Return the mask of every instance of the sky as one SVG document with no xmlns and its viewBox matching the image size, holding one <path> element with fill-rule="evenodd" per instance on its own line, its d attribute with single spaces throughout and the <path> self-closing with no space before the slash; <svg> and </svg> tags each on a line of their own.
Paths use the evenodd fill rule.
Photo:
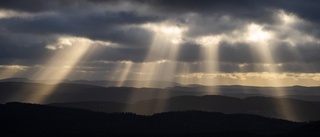
<svg viewBox="0 0 320 137">
<path fill-rule="evenodd" d="M 320 1 L 316 0 L 180 0 L 51 0 L 47 1 L 39 0 L 0 0 L 0 79 L 20 77 L 36 80 L 98 80 L 118 81 L 117 86 L 122 86 L 125 80 L 146 81 L 144 85 L 138 85 L 142 83 L 138 81 L 136 87 L 147 86 L 154 81 L 166 81 L 184 84 L 219 85 L 279 86 L 320 86 Z"/>
</svg>

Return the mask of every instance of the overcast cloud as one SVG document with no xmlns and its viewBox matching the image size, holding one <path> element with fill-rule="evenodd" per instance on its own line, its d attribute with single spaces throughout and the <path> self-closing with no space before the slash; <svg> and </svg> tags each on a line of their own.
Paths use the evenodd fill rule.
<svg viewBox="0 0 320 137">
<path fill-rule="evenodd" d="M 135 67 L 139 68 L 139 64 L 144 62 L 171 61 L 176 62 L 174 73 L 181 74 L 184 70 L 179 70 L 185 63 L 189 64 L 189 73 L 205 73 L 206 61 L 211 61 L 219 72 L 228 73 L 262 72 L 277 71 L 285 73 L 320 73 L 320 1 L 316 0 L 185 0 L 70 0 L 51 0 L 47 1 L 39 0 L 0 0 L 0 63 L 2 71 L 7 66 L 14 65 L 31 67 L 25 73 L 30 73 L 39 66 L 46 66 L 48 60 L 59 53 L 63 54 L 71 46 L 80 46 L 70 44 L 70 39 L 63 38 L 85 39 L 91 46 L 84 56 L 79 56 L 76 67 L 73 71 L 91 72 L 112 71 L 124 61 L 133 62 Z M 210 54 L 205 52 L 209 46 L 217 46 Z M 132 68 L 131 73 L 135 73 L 139 71 Z M 158 51 L 152 53 L 152 48 Z M 151 59 L 150 54 L 154 55 Z"/>
</svg>

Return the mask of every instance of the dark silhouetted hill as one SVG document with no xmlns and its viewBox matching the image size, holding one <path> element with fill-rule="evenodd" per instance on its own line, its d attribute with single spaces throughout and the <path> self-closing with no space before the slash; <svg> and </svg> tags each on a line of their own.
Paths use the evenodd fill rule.
<svg viewBox="0 0 320 137">
<path fill-rule="evenodd" d="M 123 87 L 127 87 L 144 88 L 165 88 L 178 86 L 182 86 L 181 84 L 173 82 L 161 81 L 141 81 L 128 80 L 121 82 Z M 69 81 L 66 83 L 83 84 L 92 85 L 106 87 L 114 87 L 118 85 L 119 81 L 115 81 L 99 80 L 75 80 L 73 81 Z M 139 87 L 136 86 L 139 85 Z M 145 84 L 148 83 L 150 84 Z"/>
<path fill-rule="evenodd" d="M 320 135 L 320 121 L 314 121 L 316 122 L 311 122 L 299 128 L 298 128 L 292 132 L 287 135 L 288 136 L 294 136 L 292 137 L 298 136 L 302 136 L 315 137 L 319 137 Z"/>
<path fill-rule="evenodd" d="M 50 106 L 62 107 L 73 108 L 84 109 L 94 111 L 104 112 L 108 113 L 121 112 L 125 112 L 126 106 L 127 108 L 129 104 L 120 103 L 112 102 L 107 102 L 98 101 L 94 102 L 72 102 L 56 103 L 47 104 Z"/>
<path fill-rule="evenodd" d="M 40 103 L 46 104 L 58 102 L 74 102 L 76 103 L 65 105 L 63 104 L 59 106 L 64 106 L 76 108 L 83 108 L 97 111 L 110 112 L 132 112 L 140 114 L 149 114 L 171 111 L 197 110 L 214 112 L 231 113 L 237 113 L 254 114 L 268 117 L 299 121 L 320 120 L 319 102 L 304 101 L 295 99 L 285 98 L 261 97 L 250 97 L 242 99 L 238 98 L 221 96 L 207 96 L 197 97 L 203 95 L 210 94 L 210 92 L 203 92 L 199 89 L 194 89 L 194 87 L 182 89 L 169 88 L 165 89 L 145 88 L 113 87 L 103 87 L 80 84 L 66 84 L 68 83 L 54 85 L 34 83 L 12 82 L 0 82 L 0 103 L 11 102 L 17 102 Z M 257 91 L 257 93 L 268 92 L 275 92 L 269 88 L 245 87 L 237 86 L 220 86 L 221 94 L 236 93 L 234 92 L 239 88 L 239 94 L 246 95 L 241 91 L 245 89 L 251 92 Z M 298 89 L 296 90 L 292 90 L 292 95 L 300 96 L 297 94 L 304 91 L 307 95 L 310 94 L 315 93 L 315 87 L 310 87 L 310 91 L 307 92 L 305 87 L 293 87 Z M 43 102 L 36 102 L 36 98 L 44 98 Z M 45 89 L 53 89 L 48 94 Z M 83 102 L 78 105 L 77 102 Z M 92 103 L 85 104 L 90 101 Z"/>
<path fill-rule="evenodd" d="M 130 103 L 143 100 L 159 98 L 166 98 L 174 96 L 187 95 L 200 95 L 204 93 L 198 92 L 172 91 L 167 89 L 145 88 L 116 87 L 103 87 L 81 84 L 61 83 L 63 84 L 46 84 L 34 83 L 12 82 L 0 82 L 0 103 L 13 102 L 41 103 L 66 102 L 92 101 L 102 101 L 121 102 L 125 103 L 128 102 Z M 33 102 L 32 98 L 43 98 L 41 97 L 47 98 L 42 102 Z M 45 93 L 45 89 L 54 89 L 49 93 Z"/>
<path fill-rule="evenodd" d="M 269 96 L 276 95 L 274 88 L 253 87 L 231 86 L 206 87 L 178 87 L 162 89 L 150 88 L 142 88 L 120 87 L 102 87 L 90 85 L 82 84 L 72 84 L 70 83 L 54 84 L 26 83 L 22 82 L 0 82 L 0 103 L 11 102 L 15 101 L 19 102 L 38 103 L 68 102 L 91 101 L 106 101 L 127 103 L 131 103 L 139 101 L 151 99 L 168 98 L 176 96 L 187 95 L 199 96 L 204 95 L 215 95 L 217 94 L 227 96 L 237 97 L 242 98 L 254 96 Z M 320 101 L 319 99 L 320 92 L 318 92 L 320 89 L 319 87 L 286 87 L 286 97 L 290 98 L 294 98 L 302 100 L 313 101 Z M 37 98 L 45 96 L 46 100 L 43 102 L 33 102 L 27 98 L 29 97 Z M 48 94 L 44 93 L 44 89 L 54 89 Z"/>
<path fill-rule="evenodd" d="M 81 84 L 91 85 L 105 87 L 115 87 L 118 85 L 119 81 L 99 80 L 66 80 L 68 79 L 62 80 L 33 80 L 25 78 L 7 78 L 5 79 L 0 79 L 0 82 L 17 82 L 34 83 L 51 84 L 62 83 Z M 141 81 L 127 80 L 122 82 L 121 86 L 124 87 L 146 88 L 165 88 L 178 86 L 182 86 L 181 84 L 173 82 L 163 81 Z"/>
<path fill-rule="evenodd" d="M 126 104 L 106 102 L 79 102 L 57 103 L 51 104 L 49 105 L 57 106 L 75 108 L 87 109 L 96 111 L 111 112 L 131 112 L 146 115 L 150 115 L 155 113 L 175 111 L 182 111 L 193 110 L 215 112 L 220 112 L 229 114 L 236 113 L 253 114 L 273 118 L 285 119 L 295 121 L 307 121 L 320 120 L 320 104 L 317 102 L 304 101 L 300 100 L 285 98 L 257 97 L 250 97 L 243 99 L 231 97 L 212 95 L 197 97 L 199 96 L 182 96 L 174 97 L 166 99 L 157 99 L 141 101 L 137 102 L 133 104 Z"/>
<path fill-rule="evenodd" d="M 212 86 L 212 87 L 197 85 L 191 85 L 187 86 L 179 86 L 168 88 L 166 89 L 182 91 L 199 92 L 207 92 L 207 94 L 211 92 L 215 92 L 219 94 L 220 95 L 228 96 L 237 97 L 243 98 L 253 96 L 260 96 L 271 97 L 279 95 L 285 95 L 281 97 L 290 98 L 291 98 L 309 101 L 320 101 L 320 87 L 304 87 L 300 86 L 284 87 L 265 87 L 243 86 L 236 85 L 224 86 Z"/>
<path fill-rule="evenodd" d="M 265 96 L 270 97 L 280 95 L 284 95 L 283 97 L 303 100 L 310 101 L 320 101 L 320 87 L 304 87 L 300 86 L 284 87 L 265 87 L 243 86 L 236 85 L 224 86 L 213 86 L 191 85 L 182 85 L 178 83 L 162 81 L 133 81 L 127 80 L 129 81 L 124 81 L 122 87 L 118 88 L 127 87 L 131 87 L 135 92 L 138 89 L 153 89 L 160 88 L 159 91 L 169 91 L 169 96 L 182 95 L 220 95 L 243 98 L 254 96 Z M 104 87 L 108 88 L 116 87 L 119 82 L 117 81 L 95 80 L 62 80 L 58 85 L 88 85 Z M 24 78 L 9 78 L 0 80 L 0 84 L 4 84 L 12 82 L 21 83 L 29 83 L 53 84 L 58 82 L 55 80 L 31 80 Z M 136 85 L 134 84 L 141 85 L 141 87 L 133 87 Z M 144 84 L 148 88 L 141 88 Z M 147 86 L 146 83 L 152 83 Z M 66 84 L 60 84 L 64 82 Z M 9 101 L 15 101 L 14 99 Z M 105 101 L 111 101 L 110 99 Z M 99 101 L 98 99 L 94 101 Z M 174 93 L 179 92 L 181 93 Z"/>
<path fill-rule="evenodd" d="M 1 129 L 0 136 L 50 136 L 121 136 L 247 136 L 267 136 L 290 135 L 294 132 L 300 133 L 309 132 L 319 132 L 318 128 L 312 125 L 315 123 L 308 124 L 306 123 L 299 123 L 276 119 L 272 119 L 254 115 L 240 114 L 230 114 L 214 113 L 198 111 L 172 112 L 155 114 L 151 116 L 143 116 L 130 113 L 108 113 L 95 112 L 78 109 L 63 108 L 40 105 L 17 103 L 8 103 L 0 106 L 0 120 L 2 125 Z"/>
</svg>

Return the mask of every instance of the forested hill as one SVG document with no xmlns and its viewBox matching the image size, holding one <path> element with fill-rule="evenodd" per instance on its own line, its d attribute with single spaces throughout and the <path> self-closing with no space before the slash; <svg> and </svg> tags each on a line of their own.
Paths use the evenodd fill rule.
<svg viewBox="0 0 320 137">
<path fill-rule="evenodd" d="M 17 103 L 7 103 L 0 106 L 0 120 L 3 126 L 0 135 L 3 136 L 44 136 L 48 137 L 53 136 L 124 136 L 132 136 L 134 135 L 145 136 L 210 136 L 214 135 L 231 136 L 290 136 L 294 135 L 299 136 L 303 134 L 312 135 L 319 135 L 319 122 L 307 123 L 299 123 L 276 119 L 272 119 L 259 116 L 243 114 L 230 114 L 216 113 L 197 111 L 172 112 L 155 114 L 150 116 L 144 116 L 131 113 L 109 113 L 95 112 L 78 109 L 63 108 L 41 105 Z"/>
<path fill-rule="evenodd" d="M 219 112 L 229 114 L 233 114 L 238 113 L 259 115 L 264 117 L 284 119 L 292 121 L 313 121 L 320 120 L 320 103 L 287 98 L 261 97 L 249 97 L 244 99 L 217 95 L 207 95 L 205 96 L 181 96 L 173 97 L 166 99 L 156 99 L 140 101 L 132 104 L 128 104 L 112 102 L 101 101 L 91 102 L 64 102 L 49 104 L 49 105 L 62 107 L 86 109 L 95 111 L 112 112 L 131 112 L 144 115 L 151 115 L 155 113 L 167 112 L 176 111 L 185 111 L 192 110 L 214 112 Z"/>
</svg>

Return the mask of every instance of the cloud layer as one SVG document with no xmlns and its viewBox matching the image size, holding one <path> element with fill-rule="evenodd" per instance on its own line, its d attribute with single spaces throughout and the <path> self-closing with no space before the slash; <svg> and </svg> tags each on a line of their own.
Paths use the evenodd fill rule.
<svg viewBox="0 0 320 137">
<path fill-rule="evenodd" d="M 132 62 L 137 65 L 146 62 L 155 62 L 164 61 L 175 62 L 174 68 L 170 68 L 177 75 L 183 71 L 179 70 L 184 62 L 190 66 L 189 73 L 205 73 L 210 68 L 222 73 L 259 73 L 276 71 L 282 73 L 320 73 L 320 67 L 320 13 L 320 2 L 313 0 L 284 0 L 280 1 L 276 0 L 267 1 L 259 0 L 196 0 L 125 0 L 121 1 L 109 0 L 53 0 L 49 2 L 40 0 L 29 0 L 25 1 L 13 0 L 1 0 L 0 5 L 0 61 L 1 69 L 8 68 L 13 65 L 23 66 L 31 72 L 39 66 L 44 66 L 49 59 L 73 46 L 80 46 L 69 43 L 74 39 L 87 39 L 91 46 L 75 67 L 74 71 L 90 72 L 84 68 L 91 68 L 93 72 L 100 69 L 105 72 L 111 72 L 124 61 Z M 142 71 L 133 67 L 131 73 Z"/>
</svg>

